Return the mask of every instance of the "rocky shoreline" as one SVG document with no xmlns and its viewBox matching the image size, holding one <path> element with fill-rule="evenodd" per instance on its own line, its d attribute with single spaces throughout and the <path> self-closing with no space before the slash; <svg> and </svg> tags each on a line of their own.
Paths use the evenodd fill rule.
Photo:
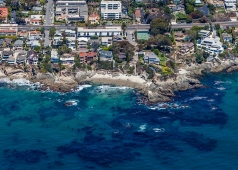
<svg viewBox="0 0 238 170">
<path fill-rule="evenodd" d="M 176 73 L 174 77 L 166 80 L 167 81 L 155 80 L 143 80 L 140 76 L 116 75 L 116 76 L 103 72 L 87 71 L 80 71 L 73 75 L 67 76 L 61 75 L 61 76 L 50 73 L 40 73 L 32 74 L 32 72 L 24 72 L 21 68 L 15 69 L 10 67 L 6 68 L 1 68 L 0 77 L 2 78 L 7 77 L 11 79 L 16 79 L 23 78 L 28 80 L 34 83 L 38 82 L 42 84 L 41 89 L 46 90 L 48 89 L 59 92 L 68 92 L 76 89 L 77 85 L 90 84 L 104 84 L 120 86 L 126 86 L 138 89 L 145 97 L 149 103 L 163 102 L 167 102 L 172 100 L 175 95 L 174 92 L 179 91 L 196 88 L 201 88 L 203 86 L 198 79 L 205 73 L 216 73 L 224 71 L 229 72 L 238 70 L 238 59 L 233 60 L 217 61 L 207 63 L 199 64 L 201 65 L 196 64 L 180 69 L 179 73 Z"/>
</svg>

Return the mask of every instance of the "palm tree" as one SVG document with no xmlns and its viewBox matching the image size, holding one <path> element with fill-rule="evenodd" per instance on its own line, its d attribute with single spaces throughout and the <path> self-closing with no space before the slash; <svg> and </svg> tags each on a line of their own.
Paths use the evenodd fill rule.
<svg viewBox="0 0 238 170">
<path fill-rule="evenodd" d="M 61 60 L 60 62 L 60 56 L 59 59 L 58 63 L 60 76 L 61 76 L 62 64 Z"/>
<path fill-rule="evenodd" d="M 126 23 L 124 22 L 123 21 L 121 27 L 123 31 L 123 36 L 125 36 L 126 27 L 127 27 Z"/>
</svg>

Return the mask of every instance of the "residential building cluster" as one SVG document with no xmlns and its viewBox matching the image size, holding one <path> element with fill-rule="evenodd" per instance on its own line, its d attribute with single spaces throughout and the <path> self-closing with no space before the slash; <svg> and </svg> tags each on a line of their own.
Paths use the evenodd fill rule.
<svg viewBox="0 0 238 170">
<path fill-rule="evenodd" d="M 60 20 L 60 21 L 64 20 L 68 23 L 73 22 L 83 21 L 87 21 L 88 17 L 88 7 L 86 1 L 82 0 L 77 0 L 65 1 L 60 0 L 56 1 L 56 7 L 55 14 L 56 20 Z"/>
</svg>

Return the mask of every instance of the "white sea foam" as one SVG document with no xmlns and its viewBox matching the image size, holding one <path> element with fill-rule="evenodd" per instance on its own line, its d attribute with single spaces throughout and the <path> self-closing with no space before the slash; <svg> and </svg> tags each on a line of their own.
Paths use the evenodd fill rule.
<svg viewBox="0 0 238 170">
<path fill-rule="evenodd" d="M 231 84 L 233 82 L 229 81 L 215 81 L 214 85 L 225 84 Z"/>
<path fill-rule="evenodd" d="M 61 99 L 57 99 L 58 102 L 62 102 L 62 100 Z"/>
<path fill-rule="evenodd" d="M 147 128 L 147 124 L 142 124 L 144 125 L 139 126 L 139 128 L 138 132 L 145 132 L 146 128 Z"/>
<path fill-rule="evenodd" d="M 124 86 L 114 86 L 104 85 L 100 85 L 102 86 L 98 86 L 97 89 L 104 90 L 116 89 L 123 90 L 132 89 L 132 88 Z"/>
<path fill-rule="evenodd" d="M 81 91 L 86 88 L 92 87 L 92 85 L 78 85 L 75 90 L 71 90 L 74 92 L 78 92 Z"/>
<path fill-rule="evenodd" d="M 77 106 L 79 101 L 74 99 L 72 99 L 65 102 L 70 104 L 67 106 Z"/>
<path fill-rule="evenodd" d="M 213 106 L 211 109 L 212 110 L 216 110 L 217 108 Z"/>
<path fill-rule="evenodd" d="M 149 106 L 146 108 L 153 110 L 157 110 L 172 109 L 180 109 L 187 108 L 190 106 L 176 103 L 159 103 L 159 104 L 151 106 Z"/>
<path fill-rule="evenodd" d="M 1 78 L 0 81 L 0 83 L 4 83 L 13 85 L 22 86 L 38 87 L 42 86 L 41 85 L 39 82 L 33 83 L 28 80 L 22 78 L 10 80 L 9 78 Z"/>
<path fill-rule="evenodd" d="M 208 98 L 206 97 L 194 96 L 196 97 L 191 98 L 190 101 L 199 100 L 203 100 Z"/>
<path fill-rule="evenodd" d="M 226 89 L 227 88 L 222 87 L 218 87 L 220 88 L 216 88 L 221 91 L 222 91 Z"/>
<path fill-rule="evenodd" d="M 210 102 L 214 102 L 216 100 L 212 99 L 210 99 L 206 101 Z"/>
<path fill-rule="evenodd" d="M 157 133 L 160 132 L 165 132 L 165 129 L 163 128 L 153 128 L 153 131 Z"/>
</svg>

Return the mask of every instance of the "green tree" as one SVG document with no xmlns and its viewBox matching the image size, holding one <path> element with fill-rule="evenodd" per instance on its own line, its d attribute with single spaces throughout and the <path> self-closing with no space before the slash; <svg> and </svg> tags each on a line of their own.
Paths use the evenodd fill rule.
<svg viewBox="0 0 238 170">
<path fill-rule="evenodd" d="M 41 50 L 41 47 L 39 46 L 37 46 L 33 49 L 38 52 Z"/>
<path fill-rule="evenodd" d="M 99 43 L 97 42 L 92 42 L 91 47 L 93 50 L 94 51 L 96 52 L 99 47 Z"/>
<path fill-rule="evenodd" d="M 172 11 L 167 5 L 164 10 L 165 13 L 170 14 L 172 13 Z"/>
<path fill-rule="evenodd" d="M 176 44 L 175 38 L 174 35 L 174 30 L 171 31 L 171 37 L 173 45 L 174 44 Z"/>
<path fill-rule="evenodd" d="M 164 17 L 160 18 L 157 18 L 153 19 L 150 23 L 150 34 L 153 34 L 151 35 L 156 36 L 158 34 L 164 34 L 166 32 L 170 30 L 170 24 L 166 18 Z"/>
<path fill-rule="evenodd" d="M 198 19 L 202 17 L 203 17 L 203 13 L 198 10 L 196 10 L 191 13 L 191 17 L 194 19 Z"/>
<path fill-rule="evenodd" d="M 125 22 L 122 22 L 122 23 L 121 27 L 123 31 L 123 35 L 125 36 L 125 31 L 127 26 Z"/>
<path fill-rule="evenodd" d="M 58 64 L 60 76 L 61 76 L 61 72 L 63 68 L 62 62 L 61 61 L 59 56 L 59 60 Z"/>
<path fill-rule="evenodd" d="M 6 5 L 6 6 L 10 6 L 11 4 L 11 0 L 7 0 L 5 1 Z"/>
<path fill-rule="evenodd" d="M 193 30 L 187 30 L 186 33 L 192 42 L 194 39 L 196 39 L 197 35 L 197 32 Z"/>
<path fill-rule="evenodd" d="M 9 5 L 8 8 L 8 16 L 7 17 L 9 21 L 11 19 L 11 15 L 12 9 Z"/>
<path fill-rule="evenodd" d="M 188 3 L 186 3 L 185 8 L 186 14 L 191 14 L 194 10 L 194 6 L 193 6 Z"/>
<path fill-rule="evenodd" d="M 42 6 L 46 4 L 46 0 L 40 0 L 40 3 Z"/>
<path fill-rule="evenodd" d="M 54 35 L 56 32 L 56 28 L 55 27 L 51 27 L 49 33 L 50 36 L 53 37 L 54 37 Z"/>
<path fill-rule="evenodd" d="M 192 17 L 190 15 L 186 15 L 186 21 L 187 23 L 191 23 L 192 21 Z"/>
<path fill-rule="evenodd" d="M 156 48 L 153 52 L 158 56 L 159 54 L 159 50 L 157 49 Z"/>
<path fill-rule="evenodd" d="M 204 59 L 207 59 L 210 55 L 208 52 L 204 51 L 203 52 L 202 54 Z"/>
<path fill-rule="evenodd" d="M 222 32 L 223 34 L 223 32 L 221 28 L 219 28 L 218 33 L 218 34 L 220 38 L 221 42 L 223 42 Z"/>
<path fill-rule="evenodd" d="M 208 3 L 207 7 L 208 7 L 210 14 L 213 15 L 215 14 L 216 7 L 212 4 Z"/>
<path fill-rule="evenodd" d="M 44 34 L 45 28 L 43 27 L 42 26 L 40 30 L 41 34 Z"/>
<path fill-rule="evenodd" d="M 214 25 L 216 30 L 219 30 L 220 28 L 220 24 L 216 24 Z"/>
<path fill-rule="evenodd" d="M 41 13 L 43 15 L 47 14 L 46 13 L 46 10 L 43 6 Z"/>
<path fill-rule="evenodd" d="M 195 5 L 195 0 L 186 0 L 185 2 L 193 6 Z"/>
<path fill-rule="evenodd" d="M 204 59 L 201 53 L 200 52 L 195 54 L 196 56 L 196 61 L 199 65 L 200 64 L 204 61 Z"/>
</svg>

